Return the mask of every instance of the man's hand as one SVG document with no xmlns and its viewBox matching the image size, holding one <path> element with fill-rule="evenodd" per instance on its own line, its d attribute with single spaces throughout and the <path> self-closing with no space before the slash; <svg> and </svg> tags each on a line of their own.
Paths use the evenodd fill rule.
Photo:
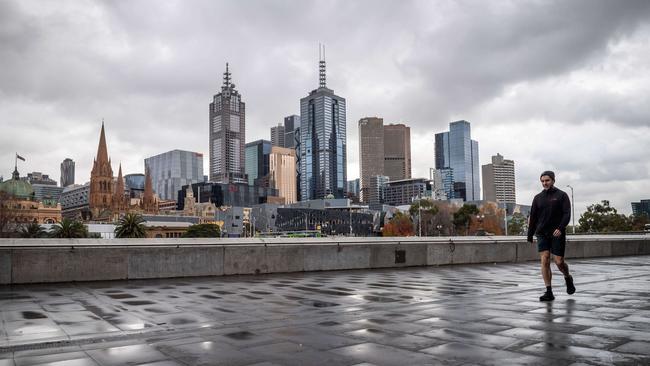
<svg viewBox="0 0 650 366">
<path fill-rule="evenodd" d="M 533 244 L 534 240 L 532 237 L 531 238 L 527 238 L 528 243 Z"/>
<path fill-rule="evenodd" d="M 555 237 L 559 237 L 561 235 L 561 231 L 558 229 L 557 229 L 553 232 L 553 236 Z"/>
</svg>

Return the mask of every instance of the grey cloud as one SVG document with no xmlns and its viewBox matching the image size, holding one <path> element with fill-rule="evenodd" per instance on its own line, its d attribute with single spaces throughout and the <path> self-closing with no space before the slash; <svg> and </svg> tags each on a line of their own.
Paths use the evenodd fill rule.
<svg viewBox="0 0 650 366">
<path fill-rule="evenodd" d="M 27 171 L 38 170 L 58 176 L 58 165 L 65 156 L 77 160 L 78 182 L 87 181 L 102 117 L 106 119 L 109 151 L 115 163 L 122 161 L 129 172 L 141 170 L 144 157 L 177 148 L 207 153 L 207 108 L 213 94 L 219 89 L 225 62 L 230 62 L 234 80 L 247 105 L 247 139 L 269 138 L 269 129 L 286 115 L 299 113 L 299 100 L 317 85 L 317 43 L 327 44 L 328 85 L 348 101 L 348 153 L 350 166 L 357 166 L 357 120 L 366 115 L 377 115 L 389 122 L 405 122 L 411 126 L 413 139 L 419 138 L 417 155 L 418 171 L 425 175 L 433 162 L 433 133 L 447 129 L 447 123 L 456 118 L 468 119 L 477 130 L 539 119 L 575 125 L 600 120 L 630 127 L 633 134 L 648 124 L 647 87 L 621 93 L 605 90 L 587 92 L 575 87 L 550 88 L 543 83 L 598 64 L 612 51 L 608 47 L 639 31 L 639 24 L 648 25 L 650 3 L 646 1 L 607 2 L 603 1 L 457 2 L 309 1 L 74 2 L 0 1 L 0 111 L 3 133 L 0 137 L 0 158 L 9 162 L 14 151 L 31 151 Z M 571 160 L 561 156 L 544 158 L 517 155 L 516 160 L 534 163 L 521 177 L 535 183 L 538 165 Z M 638 170 L 641 158 L 613 154 L 601 156 L 601 165 L 610 171 L 626 160 Z M 531 146 L 512 152 L 538 154 L 541 144 L 532 137 L 520 136 L 508 143 Z M 499 105 L 505 90 L 519 83 L 527 86 L 521 94 Z M 481 140 L 481 155 L 494 154 L 486 148 L 499 144 Z M 552 111 L 539 104 L 545 99 L 557 104 Z M 647 69 L 630 72 L 625 78 L 648 74 Z M 1 166 L 0 171 L 7 177 L 13 167 Z M 578 173 L 579 169 L 561 164 L 557 167 Z M 580 135 L 572 135 L 567 141 L 580 140 Z M 616 174 L 628 174 L 631 170 L 623 169 Z M 359 173 L 348 170 L 349 178 Z"/>
</svg>

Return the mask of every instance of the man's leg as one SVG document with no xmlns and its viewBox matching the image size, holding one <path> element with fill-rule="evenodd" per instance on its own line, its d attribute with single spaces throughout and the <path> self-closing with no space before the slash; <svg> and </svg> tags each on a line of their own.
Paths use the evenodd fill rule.
<svg viewBox="0 0 650 366">
<path fill-rule="evenodd" d="M 550 252 L 547 250 L 545 250 L 540 252 L 541 265 L 541 269 L 542 275 L 546 288 L 545 294 L 540 297 L 540 301 L 550 301 L 554 300 L 554 296 L 552 292 L 551 282 L 552 278 L 552 275 L 550 267 Z"/>
<path fill-rule="evenodd" d="M 568 264 L 564 261 L 564 257 L 560 256 L 554 255 L 554 260 L 557 267 L 564 275 L 567 288 L 567 293 L 572 295 L 576 291 L 575 287 L 573 283 L 573 279 L 569 272 Z"/>
<path fill-rule="evenodd" d="M 542 275 L 545 285 L 547 288 L 551 286 L 552 274 L 550 267 L 550 252 L 548 250 L 540 252 L 541 264 L 541 269 Z"/>
<path fill-rule="evenodd" d="M 558 269 L 562 272 L 565 277 L 567 277 L 570 275 L 569 272 L 568 264 L 564 261 L 564 257 L 560 256 L 554 255 L 554 261 Z"/>
</svg>

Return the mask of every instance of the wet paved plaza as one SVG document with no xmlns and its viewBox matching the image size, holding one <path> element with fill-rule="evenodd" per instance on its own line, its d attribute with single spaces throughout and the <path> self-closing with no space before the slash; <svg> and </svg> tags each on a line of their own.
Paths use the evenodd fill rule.
<svg viewBox="0 0 650 366">
<path fill-rule="evenodd" d="M 0 365 L 255 365 L 260 366 L 289 365 L 573 365 L 650 364 L 650 256 L 593 259 L 569 261 L 578 290 L 572 297 L 566 294 L 562 277 L 555 269 L 553 282 L 556 299 L 553 303 L 540 303 L 537 298 L 544 292 L 537 263 L 467 265 L 397 269 L 319 272 L 268 275 L 77 283 L 48 285 L 0 286 Z"/>
</svg>

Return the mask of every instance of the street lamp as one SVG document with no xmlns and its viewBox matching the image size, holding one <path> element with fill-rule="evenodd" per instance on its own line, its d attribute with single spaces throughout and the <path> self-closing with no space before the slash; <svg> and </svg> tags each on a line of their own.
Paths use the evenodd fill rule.
<svg viewBox="0 0 650 366">
<path fill-rule="evenodd" d="M 438 236 L 441 236 L 441 230 L 443 226 L 440 224 L 439 223 L 436 227 L 438 231 Z"/>
<path fill-rule="evenodd" d="M 349 236 L 352 236 L 353 229 L 352 224 L 352 207 L 350 202 L 349 205 Z"/>
<path fill-rule="evenodd" d="M 477 219 L 479 223 L 478 233 L 479 231 L 483 236 L 485 231 L 483 227 L 484 214 L 480 214 L 476 216 Z"/>
<path fill-rule="evenodd" d="M 571 185 L 567 185 L 567 187 L 571 189 L 571 197 L 572 215 L 571 213 L 573 223 L 572 226 L 572 231 L 574 235 L 575 233 L 575 219 L 574 200 L 574 190 L 572 186 Z"/>
<path fill-rule="evenodd" d="M 421 227 L 422 229 L 421 214 L 421 206 L 422 202 L 421 193 L 419 193 L 418 196 L 418 226 L 419 234 L 420 238 L 422 236 L 422 232 Z"/>
</svg>

